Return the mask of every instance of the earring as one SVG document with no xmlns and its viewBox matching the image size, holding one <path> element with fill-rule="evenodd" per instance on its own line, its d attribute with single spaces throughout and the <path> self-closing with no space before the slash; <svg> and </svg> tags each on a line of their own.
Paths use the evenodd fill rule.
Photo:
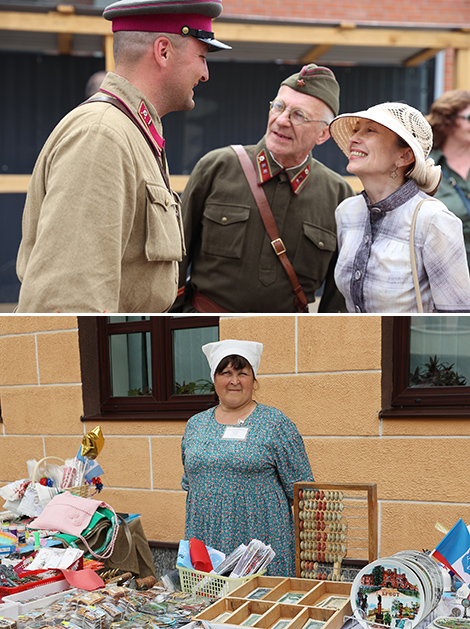
<svg viewBox="0 0 470 629">
<path fill-rule="evenodd" d="M 398 166 L 396 166 L 396 168 L 392 171 L 389 172 L 389 177 L 393 179 L 396 179 L 398 176 Z"/>
</svg>

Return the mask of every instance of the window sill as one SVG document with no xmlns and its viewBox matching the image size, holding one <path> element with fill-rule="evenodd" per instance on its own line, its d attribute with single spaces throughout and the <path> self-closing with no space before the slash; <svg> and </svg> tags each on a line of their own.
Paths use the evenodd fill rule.
<svg viewBox="0 0 470 629">
<path fill-rule="evenodd" d="M 445 407 L 425 406 L 419 407 L 397 407 L 381 410 L 379 413 L 379 419 L 411 419 L 446 419 L 450 418 L 455 419 L 463 419 L 468 420 L 470 417 L 470 406 L 449 406 Z"/>
</svg>

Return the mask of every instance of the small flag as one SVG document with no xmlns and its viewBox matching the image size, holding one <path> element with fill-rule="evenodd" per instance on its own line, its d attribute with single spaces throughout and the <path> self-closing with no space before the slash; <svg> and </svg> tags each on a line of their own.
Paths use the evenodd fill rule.
<svg viewBox="0 0 470 629">
<path fill-rule="evenodd" d="M 458 521 L 431 553 L 438 561 L 451 570 L 464 582 L 470 586 L 470 534 L 468 529 L 463 520 L 459 519 Z"/>
</svg>

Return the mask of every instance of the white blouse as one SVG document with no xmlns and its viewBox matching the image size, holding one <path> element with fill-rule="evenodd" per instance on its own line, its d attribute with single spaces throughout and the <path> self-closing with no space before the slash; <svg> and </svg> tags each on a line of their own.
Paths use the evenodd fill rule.
<svg viewBox="0 0 470 629">
<path fill-rule="evenodd" d="M 335 270 L 335 278 L 338 288 L 345 298 L 348 311 L 359 313 L 382 313 L 417 312 L 417 304 L 412 274 L 410 254 L 410 231 L 414 211 L 420 199 L 430 199 L 422 204 L 418 214 L 415 235 L 415 251 L 420 289 L 424 312 L 470 312 L 470 280 L 461 220 L 448 210 L 442 202 L 434 200 L 418 188 L 414 181 L 408 180 L 401 188 L 385 199 L 376 204 L 371 204 L 365 192 L 360 195 L 346 199 L 337 207 L 335 215 L 337 224 L 339 256 Z"/>
</svg>

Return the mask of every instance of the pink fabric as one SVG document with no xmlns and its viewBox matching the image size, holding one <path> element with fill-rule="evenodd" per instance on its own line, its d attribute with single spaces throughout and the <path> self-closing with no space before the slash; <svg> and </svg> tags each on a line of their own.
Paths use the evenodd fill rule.
<svg viewBox="0 0 470 629">
<path fill-rule="evenodd" d="M 51 501 L 47 504 L 40 516 L 28 525 L 29 528 L 37 529 L 58 530 L 63 533 L 73 535 L 78 537 L 89 524 L 98 507 L 102 505 L 102 502 L 96 500 L 80 497 L 66 491 L 53 497 Z"/>
<path fill-rule="evenodd" d="M 125 15 L 118 17 L 112 18 L 112 28 L 113 32 L 122 31 L 136 31 L 153 32 L 176 33 L 181 34 L 181 28 L 185 26 L 199 30 L 212 31 L 212 21 L 210 17 L 204 15 L 194 14 L 160 14 L 133 15 Z"/>
</svg>

